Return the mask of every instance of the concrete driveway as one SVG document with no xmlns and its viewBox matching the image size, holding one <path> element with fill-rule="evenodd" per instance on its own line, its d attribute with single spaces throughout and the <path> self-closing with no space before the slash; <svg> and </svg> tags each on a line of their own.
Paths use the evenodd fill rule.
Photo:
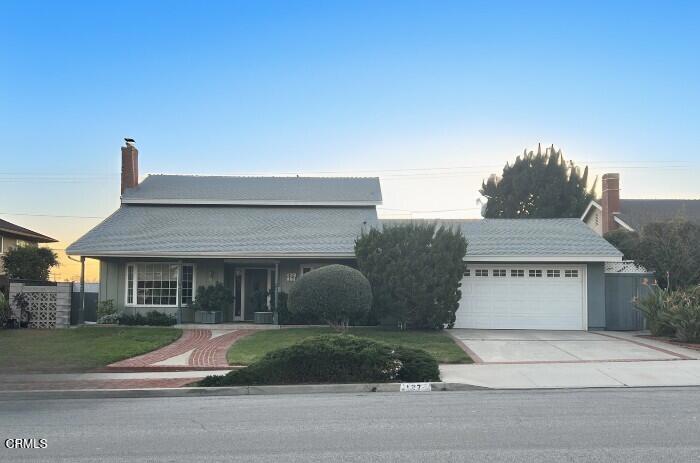
<svg viewBox="0 0 700 463">
<path fill-rule="evenodd" d="M 644 344 L 629 337 L 625 338 L 612 332 L 554 331 L 519 330 L 484 330 L 454 329 L 449 331 L 452 336 L 461 342 L 476 363 L 572 363 L 596 361 L 642 361 L 683 359 L 684 356 L 665 348 Z"/>
<path fill-rule="evenodd" d="M 651 386 L 679 386 L 700 385 L 700 351 L 693 350 L 651 339 L 638 337 L 635 333 L 613 332 L 531 331 L 472 330 L 454 329 L 448 331 L 473 358 L 476 363 L 468 365 L 440 365 L 441 377 L 444 382 L 467 384 L 492 388 L 516 389 L 525 388 L 565 388 Z"/>
</svg>

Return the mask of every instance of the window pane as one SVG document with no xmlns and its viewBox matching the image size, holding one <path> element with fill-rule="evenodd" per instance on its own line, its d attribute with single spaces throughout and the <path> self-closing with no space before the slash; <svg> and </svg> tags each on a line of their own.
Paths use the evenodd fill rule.
<svg viewBox="0 0 700 463">
<path fill-rule="evenodd" d="M 182 305 L 188 305 L 192 302 L 193 288 L 193 278 L 194 272 L 193 265 L 186 265 L 188 264 L 182 266 L 182 278 L 181 301 Z M 176 298 L 176 293 L 172 296 Z"/>
</svg>

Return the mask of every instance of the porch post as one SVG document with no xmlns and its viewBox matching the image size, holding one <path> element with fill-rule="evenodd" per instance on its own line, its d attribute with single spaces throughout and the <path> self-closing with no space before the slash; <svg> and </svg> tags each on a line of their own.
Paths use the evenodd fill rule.
<svg viewBox="0 0 700 463">
<path fill-rule="evenodd" d="M 84 320 L 85 306 L 85 257 L 81 255 L 80 261 L 81 265 L 80 282 L 80 307 L 78 315 L 78 323 L 79 325 L 83 324 Z"/>
<path fill-rule="evenodd" d="M 274 290 L 274 305 L 273 320 L 273 324 L 279 324 L 278 312 L 277 307 L 278 309 L 279 286 L 279 262 L 275 262 L 275 274 L 274 285 L 275 283 Z"/>
</svg>

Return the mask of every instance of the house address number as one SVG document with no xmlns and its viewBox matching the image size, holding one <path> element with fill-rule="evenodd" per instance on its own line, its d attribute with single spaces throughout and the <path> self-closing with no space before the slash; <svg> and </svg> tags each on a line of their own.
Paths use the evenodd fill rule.
<svg viewBox="0 0 700 463">
<path fill-rule="evenodd" d="M 429 392 L 432 390 L 431 383 L 401 383 L 400 388 L 400 392 Z"/>
</svg>

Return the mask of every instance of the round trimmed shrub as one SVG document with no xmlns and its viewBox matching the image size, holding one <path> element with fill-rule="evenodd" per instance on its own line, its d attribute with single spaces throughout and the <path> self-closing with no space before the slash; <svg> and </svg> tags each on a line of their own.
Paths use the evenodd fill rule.
<svg viewBox="0 0 700 463">
<path fill-rule="evenodd" d="M 312 319 L 319 319 L 324 320 L 332 326 L 347 326 L 350 321 L 363 319 L 370 310 L 372 301 L 372 293 L 370 284 L 366 277 L 359 271 L 347 266 L 334 264 L 311 271 L 298 280 L 292 287 L 289 293 L 287 302 L 289 311 L 294 314 L 304 315 Z"/>
<path fill-rule="evenodd" d="M 200 382 L 200 386 L 302 384 L 376 382 L 412 382 L 439 381 L 439 371 L 437 361 L 425 351 L 409 348 L 395 348 L 387 344 L 368 339 L 345 334 L 337 334 L 309 338 L 297 344 L 268 353 L 258 361 L 243 369 L 233 371 L 224 376 L 209 376 Z"/>
</svg>

